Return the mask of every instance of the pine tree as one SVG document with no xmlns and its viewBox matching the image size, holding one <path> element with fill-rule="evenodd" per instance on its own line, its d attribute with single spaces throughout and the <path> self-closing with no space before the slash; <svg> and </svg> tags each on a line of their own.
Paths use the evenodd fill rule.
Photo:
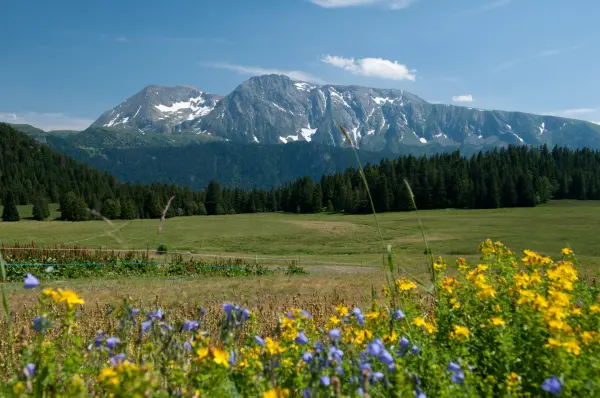
<svg viewBox="0 0 600 398">
<path fill-rule="evenodd" d="M 102 215 L 111 220 L 117 219 L 121 217 L 121 212 L 122 210 L 120 201 L 117 199 L 108 199 L 104 201 L 102 208 Z"/>
<path fill-rule="evenodd" d="M 20 217 L 15 197 L 13 193 L 9 191 L 5 196 L 3 203 L 2 221 L 6 222 L 16 222 L 20 220 Z"/>
<path fill-rule="evenodd" d="M 198 206 L 198 210 L 197 214 L 200 215 L 206 215 L 208 214 L 205 206 L 203 202 L 199 202 Z"/>
<path fill-rule="evenodd" d="M 162 208 L 157 195 L 152 189 L 146 195 L 144 206 L 144 212 L 149 218 L 154 219 L 160 218 L 162 215 Z"/>
<path fill-rule="evenodd" d="M 328 200 L 326 206 L 326 211 L 330 213 L 333 213 L 335 210 L 333 204 L 331 200 Z"/>
<path fill-rule="evenodd" d="M 223 201 L 223 197 L 220 185 L 217 181 L 211 181 L 208 186 L 206 192 L 206 198 L 205 205 L 208 215 L 225 214 L 225 210 Z M 218 211 L 220 206 L 223 210 Z"/>
<path fill-rule="evenodd" d="M 128 220 L 136 219 L 138 216 L 137 212 L 137 207 L 133 201 L 134 200 L 128 199 L 124 199 L 122 202 L 120 216 L 121 219 Z"/>
<path fill-rule="evenodd" d="M 50 215 L 50 213 L 47 200 L 40 196 L 38 196 L 35 200 L 33 204 L 32 213 L 34 219 L 38 221 L 42 221 L 47 219 Z"/>
</svg>

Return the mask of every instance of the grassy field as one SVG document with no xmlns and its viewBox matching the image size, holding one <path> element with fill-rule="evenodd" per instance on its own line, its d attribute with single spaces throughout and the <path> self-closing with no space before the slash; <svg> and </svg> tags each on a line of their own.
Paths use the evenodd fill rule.
<svg viewBox="0 0 600 398">
<path fill-rule="evenodd" d="M 287 259 L 301 259 L 301 264 L 311 273 L 307 276 L 228 279 L 222 278 L 201 278 L 180 280 L 142 279 L 67 282 L 86 297 L 103 302 L 119 299 L 122 294 L 129 294 L 145 300 L 179 300 L 196 295 L 213 298 L 240 297 L 249 302 L 259 302 L 262 294 L 284 297 L 297 295 L 308 297 L 317 293 L 336 294 L 352 300 L 360 300 L 370 293 L 371 286 L 379 287 L 384 278 L 382 268 L 384 245 L 379 240 L 373 216 L 267 214 L 269 213 L 213 217 L 183 217 L 166 220 L 159 236 L 157 220 L 114 221 L 112 226 L 102 221 L 76 223 L 55 221 L 39 222 L 26 220 L 16 223 L 0 223 L 0 241 L 5 243 L 33 241 L 40 245 L 63 243 L 77 243 L 90 247 L 154 249 L 161 243 L 167 244 L 170 250 L 215 255 L 258 257 L 261 262 L 283 263 Z M 516 253 L 528 248 L 556 257 L 562 247 L 569 246 L 577 253 L 584 272 L 591 274 L 600 266 L 600 247 L 597 243 L 600 221 L 600 202 L 557 201 L 535 208 L 484 210 L 452 210 L 424 211 L 419 213 L 433 254 L 444 256 L 450 264 L 460 255 L 475 263 L 478 258 L 477 245 L 486 238 L 502 241 Z M 426 277 L 424 247 L 415 212 L 382 214 L 378 216 L 386 245 L 392 243 L 397 255 L 396 261 L 418 276 Z M 16 302 L 30 302 L 27 293 L 16 286 L 9 288 Z M 52 282 L 52 286 L 64 286 L 66 282 Z M 22 208 L 20 213 L 25 217 L 30 209 Z M 112 235 L 107 232 L 118 228 Z"/>
</svg>

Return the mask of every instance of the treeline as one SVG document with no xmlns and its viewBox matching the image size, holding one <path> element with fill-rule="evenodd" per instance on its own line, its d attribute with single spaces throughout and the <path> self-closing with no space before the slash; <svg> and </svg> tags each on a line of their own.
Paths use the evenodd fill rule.
<svg viewBox="0 0 600 398">
<path fill-rule="evenodd" d="M 0 123 L 0 195 L 4 205 L 3 220 L 19 220 L 17 205 L 34 204 L 34 219 L 48 218 L 48 202 L 60 203 L 61 219 L 78 221 L 103 216 L 112 219 L 160 218 L 170 197 L 174 196 L 165 216 L 213 215 L 279 211 L 305 213 L 332 211 L 351 213 L 370 213 L 368 196 L 357 168 L 322 177 L 319 181 L 304 177 L 269 190 L 255 189 L 223 188 L 214 180 L 203 190 L 194 191 L 187 187 L 166 184 L 134 185 L 120 183 L 114 178 L 56 153 L 44 145 Z M 371 191 L 376 212 L 411 210 L 410 194 L 403 181 L 408 180 L 419 209 L 456 208 L 492 208 L 536 205 L 552 199 L 600 199 L 600 152 L 585 149 L 509 147 L 478 154 L 467 158 L 456 153 L 428 156 L 406 156 L 365 166 L 365 176 Z"/>
</svg>

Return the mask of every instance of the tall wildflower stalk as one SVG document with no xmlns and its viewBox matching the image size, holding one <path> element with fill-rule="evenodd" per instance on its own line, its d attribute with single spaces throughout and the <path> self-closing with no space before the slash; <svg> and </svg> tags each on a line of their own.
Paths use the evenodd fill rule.
<svg viewBox="0 0 600 398">
<path fill-rule="evenodd" d="M 3 285 L 7 282 L 5 263 L 1 251 L 0 252 L 0 273 L 2 280 L 0 287 L 2 298 L 2 304 L 6 319 L 9 342 L 10 358 L 12 364 L 13 346 L 13 339 L 12 322 L 9 309 L 7 296 Z"/>
<path fill-rule="evenodd" d="M 359 170 L 359 174 L 367 192 L 373 216 L 374 216 L 378 232 L 382 245 L 386 245 L 385 244 L 374 206 L 374 202 L 372 198 L 366 177 L 354 143 L 351 138 L 347 130 L 343 126 L 339 125 L 338 127 L 350 144 L 358 164 Z M 386 249 L 387 255 L 387 260 L 389 269 L 389 273 L 387 277 L 390 289 L 394 288 L 393 287 L 388 276 L 393 275 L 394 269 L 392 245 L 387 245 Z M 429 250 L 428 245 L 420 219 L 419 218 L 419 223 L 425 244 L 431 260 L 432 281 L 435 281 L 435 275 L 433 272 L 433 259 Z M 427 291 L 429 291 L 423 282 L 405 270 L 401 271 L 410 277 Z M 411 196 L 411 200 L 416 211 L 416 206 L 412 192 L 406 180 L 404 181 L 408 188 Z M 434 284 L 434 290 L 435 288 L 435 282 Z"/>
</svg>

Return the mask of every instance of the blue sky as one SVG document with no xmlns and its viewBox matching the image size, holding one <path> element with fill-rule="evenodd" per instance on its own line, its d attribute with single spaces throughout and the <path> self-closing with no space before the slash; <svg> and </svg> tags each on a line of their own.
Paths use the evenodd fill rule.
<svg viewBox="0 0 600 398">
<path fill-rule="evenodd" d="M 0 120 L 33 124 L 46 129 L 84 128 L 101 114 L 149 84 L 170 85 L 190 85 L 212 93 L 226 94 L 252 75 L 277 72 L 316 82 L 405 89 L 431 102 L 451 103 L 487 109 L 517 110 L 600 121 L 600 27 L 597 23 L 600 2 L 593 0 L 221 0 L 124 1 L 106 0 L 101 2 L 32 0 L 7 2 L 2 6 L 0 84 Z"/>
</svg>

